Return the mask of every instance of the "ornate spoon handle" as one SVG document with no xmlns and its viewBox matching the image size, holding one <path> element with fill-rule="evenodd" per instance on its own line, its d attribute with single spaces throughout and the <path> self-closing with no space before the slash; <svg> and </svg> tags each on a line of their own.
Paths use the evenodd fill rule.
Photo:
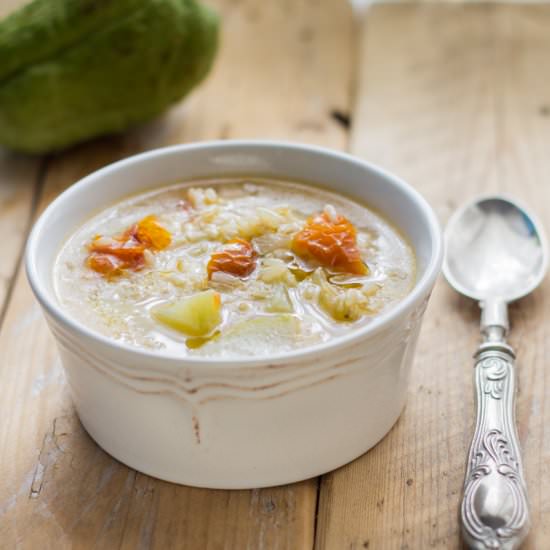
<svg viewBox="0 0 550 550">
<path fill-rule="evenodd" d="M 487 550 L 509 550 L 518 548 L 526 535 L 529 527 L 529 516 L 525 483 L 522 470 L 521 459 L 515 422 L 515 397 L 516 387 L 513 349 L 503 342 L 488 342 L 481 345 L 475 356 L 475 379 L 477 414 L 475 431 L 469 452 L 461 512 L 463 534 L 465 541 L 471 548 Z"/>
</svg>

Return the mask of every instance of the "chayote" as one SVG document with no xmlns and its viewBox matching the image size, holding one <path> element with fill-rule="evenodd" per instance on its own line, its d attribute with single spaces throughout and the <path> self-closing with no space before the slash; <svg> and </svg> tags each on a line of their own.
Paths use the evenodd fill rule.
<svg viewBox="0 0 550 550">
<path fill-rule="evenodd" d="M 212 11 L 194 0 L 35 0 L 0 22 L 0 143 L 15 150 L 33 153 L 45 153 L 61 149 L 90 138 L 123 130 L 135 124 L 153 118 L 187 93 L 207 75 L 217 50 L 218 19 Z"/>
</svg>

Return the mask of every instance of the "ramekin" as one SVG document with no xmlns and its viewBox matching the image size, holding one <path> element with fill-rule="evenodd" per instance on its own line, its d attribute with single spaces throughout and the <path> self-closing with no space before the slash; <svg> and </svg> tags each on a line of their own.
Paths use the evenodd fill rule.
<svg viewBox="0 0 550 550">
<path fill-rule="evenodd" d="M 442 240 L 439 224 L 429 204 L 411 187 L 398 178 L 366 162 L 343 153 L 301 144 L 260 141 L 222 141 L 182 145 L 154 150 L 116 162 L 83 178 L 53 201 L 34 226 L 28 242 L 25 259 L 28 278 L 56 340 L 79 417 L 92 438 L 113 457 L 142 472 L 172 482 L 209 488 L 251 488 L 289 483 L 319 475 L 355 459 L 376 444 L 392 428 L 404 406 L 411 365 L 423 314 L 442 262 Z M 408 297 L 360 328 L 322 344 L 274 356 L 231 359 L 184 358 L 162 352 L 143 351 L 97 333 L 76 321 L 60 306 L 53 288 L 53 265 L 62 243 L 92 214 L 131 194 L 177 181 L 230 175 L 267 176 L 319 185 L 369 204 L 397 226 L 413 246 L 417 260 L 417 280 Z"/>
</svg>

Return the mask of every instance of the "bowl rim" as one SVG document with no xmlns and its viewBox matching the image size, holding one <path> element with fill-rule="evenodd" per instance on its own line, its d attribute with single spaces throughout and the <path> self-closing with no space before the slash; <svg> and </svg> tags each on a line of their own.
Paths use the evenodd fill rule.
<svg viewBox="0 0 550 550">
<path fill-rule="evenodd" d="M 251 140 L 216 140 L 174 145 L 150 150 L 111 163 L 78 180 L 55 198 L 45 209 L 34 224 L 27 241 L 25 252 L 25 267 L 28 280 L 35 297 L 48 314 L 76 335 L 101 343 L 114 352 L 125 353 L 132 357 L 172 363 L 180 369 L 184 366 L 203 365 L 216 365 L 216 368 L 260 364 L 272 364 L 305 359 L 349 345 L 384 330 L 397 318 L 406 313 L 422 297 L 429 294 L 440 272 L 443 259 L 443 237 L 441 227 L 432 208 L 419 192 L 400 178 L 369 162 L 347 153 L 319 146 L 280 140 Z M 237 149 L 251 148 L 257 152 L 263 149 L 275 149 L 319 155 L 357 165 L 383 178 L 418 205 L 428 229 L 432 244 L 431 256 L 422 277 L 416 281 L 410 293 L 388 310 L 375 317 L 368 323 L 345 334 L 318 344 L 266 356 L 196 357 L 180 356 L 161 350 L 147 350 L 121 342 L 95 331 L 77 320 L 67 313 L 47 289 L 38 272 L 35 259 L 39 252 L 38 243 L 42 238 L 50 217 L 83 189 L 92 186 L 107 174 L 135 163 L 146 162 L 150 159 L 176 154 L 181 154 L 202 149 Z M 134 367 L 139 368 L 140 363 L 136 362 Z"/>
</svg>

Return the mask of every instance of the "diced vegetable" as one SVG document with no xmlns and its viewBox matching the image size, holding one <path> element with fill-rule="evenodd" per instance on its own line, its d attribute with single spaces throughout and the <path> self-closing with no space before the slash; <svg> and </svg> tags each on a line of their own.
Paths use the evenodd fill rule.
<svg viewBox="0 0 550 550">
<path fill-rule="evenodd" d="M 323 266 L 336 271 L 351 273 L 359 275 L 366 275 L 369 270 L 361 258 L 356 239 L 357 234 L 356 229 L 350 221 L 343 216 L 325 211 L 308 219 L 303 229 L 294 236 L 292 243 L 292 250 L 299 256 L 307 260 L 313 259 Z"/>
<path fill-rule="evenodd" d="M 86 265 L 93 270 L 108 278 L 120 275 L 126 269 L 140 270 L 145 264 L 144 249 L 143 245 L 132 239 L 125 241 L 100 237 L 96 237 L 89 245 L 90 254 L 87 256 Z"/>
<path fill-rule="evenodd" d="M 87 259 L 87 265 L 93 270 L 107 277 L 112 277 L 118 275 L 123 271 L 124 261 L 115 256 L 108 254 L 96 252 L 92 252 Z"/>
<path fill-rule="evenodd" d="M 270 336 L 280 335 L 287 333 L 299 334 L 299 321 L 295 316 L 288 314 L 281 314 L 279 315 L 259 316 L 246 319 L 236 323 L 226 332 L 224 338 L 235 337 L 243 337 L 247 335 L 251 335 L 258 336 L 263 335 Z"/>
<path fill-rule="evenodd" d="M 274 287 L 272 295 L 269 299 L 265 309 L 269 312 L 276 313 L 289 313 L 293 312 L 293 306 L 288 294 L 288 292 L 285 287 L 281 285 L 278 285 Z"/>
<path fill-rule="evenodd" d="M 244 278 L 250 275 L 254 270 L 256 266 L 257 256 L 258 256 L 256 251 L 250 242 L 240 238 L 236 238 L 228 242 L 223 248 L 212 255 L 207 265 L 208 279 L 212 278 L 213 273 L 220 271 L 237 277 Z"/>
<path fill-rule="evenodd" d="M 190 336 L 197 337 L 201 337 L 209 335 L 222 322 L 221 307 L 221 299 L 219 294 L 212 290 L 208 290 L 169 304 L 156 307 L 153 311 L 153 316 L 159 321 L 169 327 Z"/>
<path fill-rule="evenodd" d="M 276 353 L 287 348 L 300 339 L 302 333 L 300 320 L 296 316 L 289 314 L 281 314 L 277 315 L 267 315 L 248 318 L 234 324 L 219 336 L 203 346 L 203 349 L 209 353 L 216 349 L 221 353 L 236 353 L 244 355 L 257 355 L 260 349 L 262 354 Z"/>
<path fill-rule="evenodd" d="M 107 277 L 112 277 L 122 274 L 124 270 L 131 269 L 137 272 L 147 264 L 146 251 L 157 251 L 165 248 L 171 244 L 171 234 L 159 224 L 155 216 L 151 215 L 144 218 L 119 235 L 113 238 L 96 236 L 88 246 L 90 253 L 86 261 L 87 265 L 93 270 Z"/>
<path fill-rule="evenodd" d="M 134 262 L 138 260 L 142 257 L 145 247 L 132 237 L 131 237 L 126 240 L 101 237 L 96 237 L 89 246 L 89 250 L 93 252 L 113 255 L 126 262 Z"/>
<path fill-rule="evenodd" d="M 162 250 L 168 247 L 171 242 L 171 237 L 170 232 L 160 225 L 156 217 L 152 215 L 150 215 L 138 222 L 136 229 L 136 237 L 139 242 L 149 249 L 158 250 Z"/>
</svg>

